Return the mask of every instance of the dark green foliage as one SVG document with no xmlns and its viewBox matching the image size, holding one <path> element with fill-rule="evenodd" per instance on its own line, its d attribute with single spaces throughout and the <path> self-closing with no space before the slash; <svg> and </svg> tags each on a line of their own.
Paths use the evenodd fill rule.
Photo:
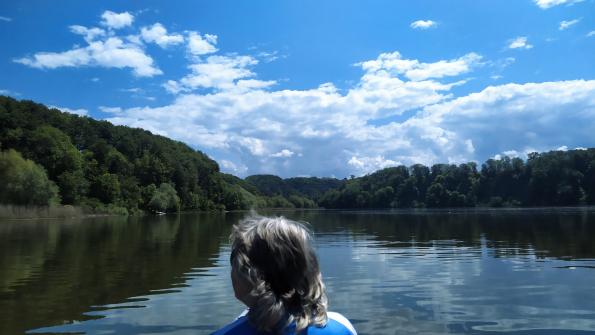
<svg viewBox="0 0 595 335">
<path fill-rule="evenodd" d="M 155 190 L 150 188 L 165 183 L 173 185 L 180 199 L 180 209 L 199 209 L 206 210 L 223 209 L 223 193 L 227 183 L 220 173 L 218 165 L 204 154 L 194 150 L 182 143 L 152 134 L 148 131 L 113 125 L 107 122 L 65 113 L 28 101 L 20 101 L 7 97 L 0 97 L 0 143 L 3 149 L 14 149 L 46 169 L 49 179 L 58 184 L 63 204 L 89 205 L 94 208 L 101 204 L 127 208 L 130 212 L 148 208 Z"/>
<path fill-rule="evenodd" d="M 255 186 L 262 194 L 267 196 L 284 195 L 288 195 L 290 192 L 290 187 L 286 184 L 284 180 L 277 176 L 271 175 L 253 175 L 246 178 L 245 181 Z"/>
<path fill-rule="evenodd" d="M 57 180 L 57 184 L 60 190 L 60 194 L 62 199 L 62 202 L 66 204 L 72 204 L 79 203 L 84 196 L 87 195 L 89 187 L 89 183 L 87 179 L 86 179 L 82 170 L 76 170 L 74 171 L 67 171 L 58 176 Z"/>
<path fill-rule="evenodd" d="M 341 187 L 344 183 L 344 181 L 333 178 L 304 177 L 303 177 L 297 177 L 293 178 L 290 178 L 283 180 L 289 189 L 291 194 L 298 194 L 304 197 L 306 197 L 315 201 L 319 200 L 325 192 L 331 189 L 335 189 Z"/>
<path fill-rule="evenodd" d="M 14 150 L 0 152 L 0 203 L 7 204 L 47 206 L 54 203 L 59 203 L 58 189 L 54 183 L 49 180 L 44 169 L 30 160 L 24 159 L 19 153 Z"/>
<path fill-rule="evenodd" d="M 402 208 L 419 207 L 462 207 L 485 206 L 497 207 L 536 206 L 559 206 L 595 204 L 595 149 L 559 151 L 530 154 L 527 162 L 517 158 L 490 159 L 483 164 L 480 172 L 475 163 L 470 163 L 457 165 L 437 164 L 430 168 L 417 164 L 408 168 L 403 166 L 384 169 L 362 177 L 346 180 L 343 186 L 328 191 L 320 198 L 319 205 L 328 208 L 381 208 L 398 207 Z"/>
<path fill-rule="evenodd" d="M 96 177 L 92 183 L 91 187 L 90 196 L 98 199 L 104 203 L 115 203 L 119 200 L 120 196 L 120 184 L 117 175 L 108 173 L 106 172 L 101 175 Z"/>
</svg>

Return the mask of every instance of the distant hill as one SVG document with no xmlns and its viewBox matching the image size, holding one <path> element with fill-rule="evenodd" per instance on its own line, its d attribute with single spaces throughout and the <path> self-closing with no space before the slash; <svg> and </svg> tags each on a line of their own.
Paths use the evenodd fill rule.
<svg viewBox="0 0 595 335">
<path fill-rule="evenodd" d="M 272 175 L 253 175 L 246 178 L 245 180 L 263 194 L 269 196 L 280 195 L 284 196 L 297 195 L 307 197 L 314 200 L 318 200 L 324 193 L 331 189 L 340 188 L 345 182 L 344 180 L 340 180 L 333 178 L 303 177 L 297 177 L 285 179 Z"/>
</svg>

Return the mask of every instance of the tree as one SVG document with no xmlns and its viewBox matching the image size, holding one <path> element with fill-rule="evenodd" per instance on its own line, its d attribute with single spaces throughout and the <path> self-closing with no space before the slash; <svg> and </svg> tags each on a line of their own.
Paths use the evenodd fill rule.
<svg viewBox="0 0 595 335">
<path fill-rule="evenodd" d="M 87 180 L 84 175 L 83 171 L 79 169 L 74 171 L 67 171 L 61 174 L 57 179 L 57 183 L 59 187 L 61 197 L 64 204 L 75 204 L 79 203 L 82 198 L 88 193 L 89 185 Z"/>
<path fill-rule="evenodd" d="M 394 198 L 394 191 L 393 187 L 389 186 L 385 186 L 385 187 L 379 189 L 375 191 L 372 201 L 372 206 L 378 208 L 388 208 L 391 204 Z"/>
<path fill-rule="evenodd" d="M 49 180 L 44 169 L 30 160 L 24 159 L 21 154 L 12 149 L 5 152 L 0 152 L 0 203 L 20 205 L 30 205 L 47 206 L 51 204 L 58 204 L 60 201 L 57 187 L 53 182 Z"/>
<path fill-rule="evenodd" d="M 448 195 L 447 191 L 441 183 L 434 183 L 428 188 L 426 196 L 426 203 L 428 207 L 444 207 L 448 206 Z"/>
<path fill-rule="evenodd" d="M 90 195 L 98 199 L 106 204 L 113 203 L 117 202 L 120 197 L 120 185 L 119 180 L 117 175 L 108 173 L 104 173 L 96 178 L 91 186 L 91 191 Z"/>
<path fill-rule="evenodd" d="M 149 203 L 149 208 L 153 210 L 163 212 L 174 211 L 178 211 L 180 208 L 180 200 L 174 187 L 167 183 L 162 183 L 159 188 L 155 191 Z"/>
<path fill-rule="evenodd" d="M 51 126 L 44 125 L 36 129 L 30 133 L 28 149 L 29 149 L 31 158 L 46 168 L 50 179 L 55 180 L 63 173 L 69 171 L 75 171 L 81 169 L 82 158 L 78 150 L 72 144 L 69 137 L 63 132 Z"/>
</svg>

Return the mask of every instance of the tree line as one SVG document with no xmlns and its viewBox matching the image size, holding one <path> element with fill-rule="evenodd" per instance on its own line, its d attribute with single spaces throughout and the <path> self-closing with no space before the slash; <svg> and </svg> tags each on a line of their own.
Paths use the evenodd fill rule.
<svg viewBox="0 0 595 335">
<path fill-rule="evenodd" d="M 306 177 L 284 179 L 270 175 L 255 175 L 244 179 L 220 172 L 218 164 L 203 153 L 183 143 L 139 129 L 113 125 L 109 122 L 61 112 L 30 101 L 19 101 L 9 97 L 0 97 L 0 203 L 5 204 L 46 206 L 60 204 L 77 205 L 90 210 L 124 214 L 146 211 L 213 210 L 231 210 L 257 208 L 396 208 L 427 207 L 518 206 L 563 206 L 595 203 L 595 149 L 531 153 L 526 161 L 519 158 L 488 159 L 480 168 L 473 162 L 458 165 L 438 164 L 428 167 L 420 164 L 387 168 L 362 177 L 346 179 Z"/>
<path fill-rule="evenodd" d="M 489 159 L 478 169 L 477 164 L 472 162 L 458 165 L 450 164 L 436 164 L 430 167 L 418 164 L 409 167 L 401 166 L 387 168 L 363 177 L 346 180 L 343 187 L 326 192 L 319 201 L 320 205 L 327 208 L 359 208 L 464 207 L 487 206 L 494 207 L 543 206 L 567 206 L 595 204 L 595 149 L 555 151 L 543 153 L 530 153 L 527 159 L 504 157 L 500 159 Z"/>
</svg>

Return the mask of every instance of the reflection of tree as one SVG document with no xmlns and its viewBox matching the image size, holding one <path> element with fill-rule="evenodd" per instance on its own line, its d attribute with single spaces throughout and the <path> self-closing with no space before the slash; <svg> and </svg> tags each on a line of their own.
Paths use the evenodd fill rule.
<svg viewBox="0 0 595 335">
<path fill-rule="evenodd" d="M 61 324 L 65 321 L 87 319 L 82 313 L 89 311 L 91 306 L 120 303 L 131 297 L 149 294 L 151 290 L 171 288 L 184 283 L 184 274 L 196 267 L 208 267 L 213 265 L 211 259 L 218 252 L 222 235 L 227 237 L 229 226 L 226 221 L 238 218 L 226 216 L 181 215 L 133 219 L 117 218 L 86 220 L 82 222 L 62 223 L 53 222 L 7 223 L 0 225 L 0 308 L 0 334 L 15 334 L 37 327 Z"/>
<path fill-rule="evenodd" d="M 534 252 L 540 257 L 571 258 L 595 258 L 595 245 L 592 238 L 595 234 L 595 211 L 591 209 L 544 210 L 536 209 L 525 210 L 484 210 L 438 211 L 366 212 L 334 212 L 307 212 L 296 214 L 293 218 L 311 222 L 316 232 L 321 234 L 342 230 L 356 238 L 377 239 L 385 247 L 407 247 L 413 244 L 426 243 L 430 245 L 436 241 L 451 240 L 452 246 L 481 247 L 481 240 L 485 239 L 488 247 L 494 248 L 494 256 L 503 256 Z"/>
</svg>

